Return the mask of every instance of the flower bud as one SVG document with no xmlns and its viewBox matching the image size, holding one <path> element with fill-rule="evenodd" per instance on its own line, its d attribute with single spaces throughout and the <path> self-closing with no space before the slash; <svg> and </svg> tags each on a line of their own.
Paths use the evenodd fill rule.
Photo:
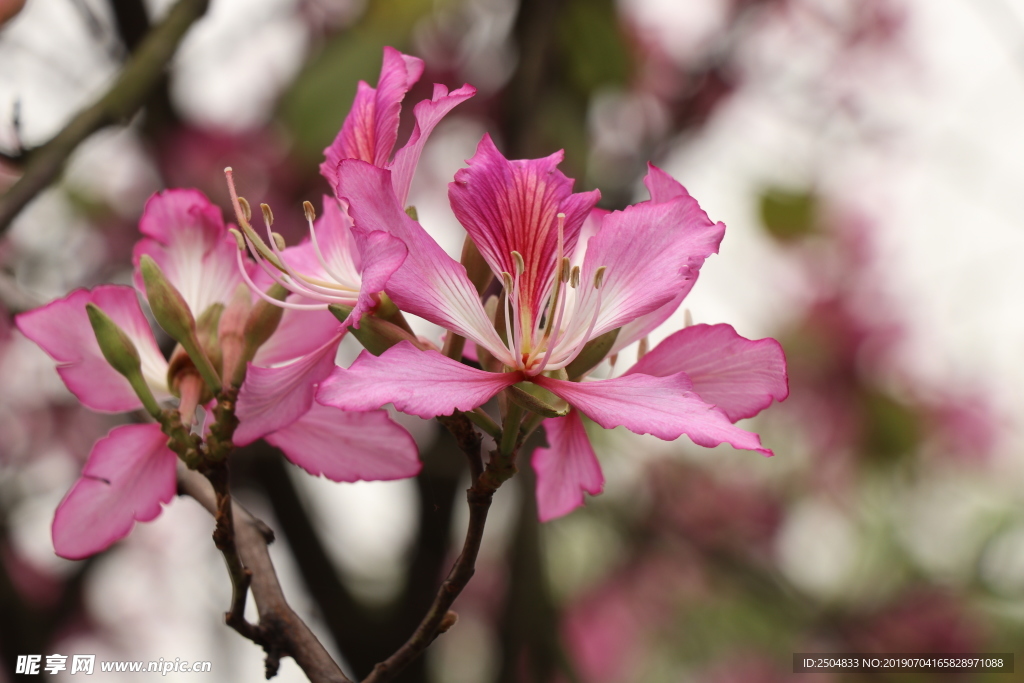
<svg viewBox="0 0 1024 683">
<path fill-rule="evenodd" d="M 590 340 L 571 363 L 565 369 L 570 380 L 575 381 L 581 378 L 601 362 L 609 353 L 614 345 L 621 328 L 617 328 Z"/>
<path fill-rule="evenodd" d="M 276 330 L 284 314 L 284 308 L 270 303 L 265 300 L 261 299 L 252 307 L 245 324 L 244 331 L 245 351 L 243 357 L 245 362 L 251 361 L 260 347 L 271 337 Z M 269 297 L 283 302 L 289 293 L 282 285 L 275 283 L 266 293 Z"/>
<path fill-rule="evenodd" d="M 140 261 L 140 268 L 145 285 L 149 303 L 157 322 L 175 341 L 179 342 L 194 363 L 197 370 L 212 393 L 217 394 L 221 388 L 220 380 L 198 337 L 196 322 L 186 302 L 178 290 L 170 283 L 154 260 L 149 255 L 143 255 Z"/>
<path fill-rule="evenodd" d="M 245 347 L 244 334 L 245 326 L 252 307 L 250 293 L 247 284 L 241 283 L 236 289 L 232 299 L 221 315 L 218 327 L 218 339 L 221 351 L 222 361 L 222 376 L 233 378 L 238 365 L 243 356 Z"/>
<path fill-rule="evenodd" d="M 419 348 L 423 348 L 421 342 L 411 333 L 392 323 L 372 315 L 364 315 L 360 321 L 359 329 L 350 326 L 349 330 L 363 346 L 375 356 L 379 356 L 385 351 L 401 341 L 409 341 Z M 352 307 L 332 305 L 328 309 L 343 323 L 351 313 Z"/>
<path fill-rule="evenodd" d="M 86 310 L 100 349 L 104 357 L 113 368 L 127 379 L 149 413 L 155 417 L 159 416 L 161 410 L 143 376 L 141 370 L 141 360 L 135 344 L 121 328 L 97 306 L 91 302 L 86 304 Z"/>
<path fill-rule="evenodd" d="M 140 260 L 140 268 L 143 278 L 149 303 L 157 322 L 171 338 L 184 345 L 188 342 L 196 340 L 196 323 L 192 313 L 181 294 L 168 280 L 154 260 L 148 255 L 143 255 Z"/>
</svg>

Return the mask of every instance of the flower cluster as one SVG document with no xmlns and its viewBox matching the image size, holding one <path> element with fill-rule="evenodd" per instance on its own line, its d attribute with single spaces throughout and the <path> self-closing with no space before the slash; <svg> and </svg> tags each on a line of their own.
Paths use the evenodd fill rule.
<svg viewBox="0 0 1024 683">
<path fill-rule="evenodd" d="M 424 419 L 463 413 L 498 441 L 489 466 L 500 480 L 512 474 L 517 451 L 528 434 L 543 424 L 549 445 L 533 452 L 539 512 L 544 521 L 566 514 L 603 489 L 603 475 L 584 427 L 583 415 L 607 430 L 619 426 L 670 441 L 684 435 L 703 447 L 722 443 L 771 455 L 756 435 L 734 424 L 788 395 L 785 360 L 775 340 L 747 340 L 727 325 L 691 325 L 674 333 L 619 375 L 595 380 L 622 349 L 646 337 L 675 312 L 694 284 L 704 259 L 717 252 L 726 226 L 712 222 L 681 184 L 652 165 L 645 180 L 651 198 L 613 213 L 597 208 L 600 192 L 573 192 L 573 181 L 557 169 L 562 153 L 531 160 L 506 160 L 488 135 L 449 186 L 449 202 L 469 237 L 461 264 L 442 250 L 406 205 L 412 178 L 428 136 L 443 116 L 476 92 L 468 85 L 450 92 L 442 85 L 414 108 L 415 127 L 405 146 L 396 147 L 401 103 L 423 71 L 423 62 L 388 48 L 376 88 L 361 82 L 353 107 L 320 169 L 334 193 L 324 198 L 320 218 L 306 202 L 309 238 L 291 247 L 273 230 L 273 212 L 262 204 L 264 232 L 252 227 L 253 210 L 227 175 L 238 227 L 225 225 L 219 210 L 195 190 L 169 190 L 150 199 L 139 226 L 144 238 L 135 247 L 135 286 L 177 347 L 165 360 L 131 287 L 107 286 L 77 292 L 18 318 L 18 328 L 54 358 L 66 385 L 87 407 L 103 411 L 145 410 L 157 421 L 118 427 L 94 446 L 82 475 L 59 506 L 53 526 L 55 548 L 63 557 L 86 557 L 128 534 L 134 522 L 153 519 L 175 492 L 176 458 L 199 470 L 223 459 L 232 448 L 264 437 L 305 470 L 339 481 L 411 477 L 420 469 L 415 443 L 381 408 L 388 405 Z M 416 315 L 448 330 L 443 348 L 413 334 L 402 313 Z M 338 344 L 350 330 L 367 349 L 348 368 L 334 365 Z M 499 421 L 482 408 L 498 395 Z"/>
</svg>

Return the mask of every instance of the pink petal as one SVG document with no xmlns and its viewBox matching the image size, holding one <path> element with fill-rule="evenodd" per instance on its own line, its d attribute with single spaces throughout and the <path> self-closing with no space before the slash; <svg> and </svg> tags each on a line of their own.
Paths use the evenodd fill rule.
<svg viewBox="0 0 1024 683">
<path fill-rule="evenodd" d="M 308 412 L 292 424 L 267 436 L 266 440 L 281 449 L 292 462 L 314 475 L 320 475 L 337 482 L 392 480 L 416 476 L 421 469 L 416 442 L 405 429 L 390 419 L 386 411 L 348 412 L 314 403 Z"/>
<path fill-rule="evenodd" d="M 449 200 L 456 216 L 465 228 L 498 278 L 502 272 L 516 273 L 511 251 L 519 251 L 525 262 L 525 270 L 519 281 L 522 300 L 537 316 L 544 303 L 555 267 L 558 240 L 557 213 L 565 213 L 563 256 L 571 257 L 583 223 L 600 196 L 599 191 L 572 194 L 573 181 L 556 169 L 564 156 L 561 151 L 541 159 L 509 161 L 496 149 L 489 135 L 485 134 L 467 168 L 459 170 L 449 188 Z"/>
<path fill-rule="evenodd" d="M 311 408 L 316 384 L 327 377 L 334 365 L 334 358 L 343 333 L 339 333 L 314 352 L 288 365 L 271 368 L 264 368 L 249 364 L 245 380 L 240 389 L 236 410 L 236 414 L 240 422 L 234 434 L 234 444 L 245 445 L 276 430 L 283 429 L 297 420 Z"/>
<path fill-rule="evenodd" d="M 467 411 L 483 404 L 500 391 L 521 379 L 520 373 L 491 373 L 461 364 L 435 351 L 421 351 L 407 341 L 403 341 L 376 357 L 364 351 L 348 369 L 338 368 L 321 384 L 317 392 L 317 401 L 343 410 L 360 411 L 379 408 L 391 402 L 400 411 L 428 419 L 440 415 L 451 415 L 454 410 Z"/>
<path fill-rule="evenodd" d="M 675 298 L 662 306 L 627 323 L 622 326 L 609 355 L 616 354 L 624 348 L 650 334 L 675 313 L 690 290 L 686 289 L 677 294 Z"/>
<path fill-rule="evenodd" d="M 52 528 L 53 542 L 57 554 L 68 559 L 82 559 L 105 549 L 128 534 L 136 521 L 150 521 L 161 513 L 161 503 L 168 503 L 176 493 L 176 456 L 167 446 L 167 438 L 156 424 L 118 426 L 94 445 L 81 475 L 57 508 Z"/>
<path fill-rule="evenodd" d="M 141 407 L 141 403 L 125 378 L 108 365 L 100 350 L 86 312 L 86 304 L 91 302 L 98 306 L 125 331 L 135 344 L 142 360 L 143 373 L 159 401 L 168 397 L 166 382 L 167 364 L 157 346 L 148 322 L 143 314 L 134 290 L 128 286 L 104 285 L 90 291 L 81 289 L 44 306 L 16 316 L 16 325 L 23 334 L 38 345 L 58 363 L 57 370 L 70 391 L 85 405 L 94 410 L 106 412 L 123 412 Z"/>
<path fill-rule="evenodd" d="M 361 283 L 357 303 L 345 324 L 352 324 L 358 329 L 360 317 L 377 305 L 379 293 L 383 291 L 390 278 L 406 259 L 408 250 L 404 242 L 383 231 L 368 232 L 359 228 L 354 228 L 353 233 L 364 268 L 361 273 Z"/>
<path fill-rule="evenodd" d="M 336 336 L 340 330 L 340 323 L 330 311 L 314 311 L 286 309 L 278 328 L 266 343 L 257 352 L 252 364 L 261 367 L 269 367 L 289 362 L 314 352 Z M 307 301 L 299 297 L 289 297 L 289 300 Z"/>
<path fill-rule="evenodd" d="M 398 270 L 390 277 L 386 292 L 403 311 L 417 315 L 481 344 L 497 358 L 512 366 L 514 361 L 488 319 L 475 288 L 469 280 L 464 267 L 452 259 L 424 230 L 419 224 L 408 216 L 395 197 L 389 171 L 377 168 L 358 160 L 342 160 L 338 167 L 337 196 L 348 205 L 350 214 L 359 228 L 367 232 L 384 231 L 403 241 L 408 249 L 408 256 Z"/>
<path fill-rule="evenodd" d="M 536 495 L 540 521 L 547 521 L 565 515 L 583 504 L 583 492 L 596 496 L 603 491 L 604 477 L 579 414 L 574 410 L 564 417 L 544 420 L 545 431 L 550 448 L 536 448 L 532 457 L 531 463 L 537 475 Z"/>
<path fill-rule="evenodd" d="M 334 142 L 324 150 L 325 159 L 320 168 L 321 173 L 333 187 L 335 183 L 337 164 L 343 159 L 359 159 L 383 168 L 389 159 L 397 138 L 401 104 L 407 92 L 419 79 L 423 71 L 423 61 L 417 58 L 405 55 L 390 47 L 385 47 L 383 61 L 377 89 L 360 80 L 352 107 Z"/>
<path fill-rule="evenodd" d="M 648 162 L 648 174 L 643 181 L 651 196 L 651 202 L 657 204 L 666 202 L 679 197 L 692 198 L 684 186 L 664 171 Z"/>
<path fill-rule="evenodd" d="M 577 383 L 547 378 L 542 375 L 532 378 L 538 384 L 558 395 L 604 428 L 623 426 L 638 434 L 648 433 L 665 440 L 673 440 L 685 433 L 695 444 L 712 447 L 724 442 L 740 449 L 757 451 L 772 456 L 771 451 L 762 447 L 758 436 L 733 425 L 724 413 L 702 400 L 692 389 L 692 384 L 683 372 L 663 377 L 633 374 L 611 379 Z"/>
<path fill-rule="evenodd" d="M 242 279 L 236 261 L 236 246 L 223 221 L 220 209 L 214 205 L 198 190 L 184 189 L 171 189 L 153 195 L 147 202 L 140 224 L 140 231 L 147 237 L 137 242 L 133 250 L 134 278 L 136 288 L 141 292 L 146 292 L 137 266 L 143 254 L 151 256 L 174 286 L 179 290 L 197 319 L 211 304 L 227 302 Z"/>
<path fill-rule="evenodd" d="M 467 84 L 449 94 L 447 87 L 440 84 L 435 84 L 432 98 L 418 103 L 414 108 L 415 126 L 406 146 L 396 152 L 394 159 L 388 168 L 392 171 L 392 180 L 396 197 L 402 207 L 406 203 L 416 166 L 428 138 L 435 126 L 456 106 L 476 94 L 476 89 Z"/>
<path fill-rule="evenodd" d="M 775 400 L 782 401 L 788 396 L 788 382 L 784 352 L 780 344 L 773 339 L 749 340 L 739 336 L 731 326 L 726 324 L 710 325 L 700 324 L 680 330 L 663 341 L 633 366 L 626 374 L 639 373 L 654 376 L 665 376 L 682 371 L 686 373 L 693 385 L 693 389 L 705 402 L 715 405 L 733 421 L 755 415 Z"/>
<path fill-rule="evenodd" d="M 606 215 L 596 236 L 590 239 L 581 275 L 581 293 L 573 320 L 576 328 L 588 325 L 600 298 L 600 310 L 593 336 L 619 327 L 653 311 L 686 294 L 693 285 L 700 267 L 710 254 L 717 252 L 726 227 L 720 223 L 712 223 L 692 197 L 680 195 L 663 203 L 645 202 Z M 600 297 L 592 285 L 595 273 L 600 266 L 607 267 Z"/>
</svg>

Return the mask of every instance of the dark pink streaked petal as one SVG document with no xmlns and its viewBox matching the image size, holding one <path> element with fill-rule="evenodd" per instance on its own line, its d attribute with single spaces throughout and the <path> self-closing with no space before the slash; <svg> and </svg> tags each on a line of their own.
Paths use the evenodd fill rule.
<svg viewBox="0 0 1024 683">
<path fill-rule="evenodd" d="M 147 203 L 140 221 L 140 230 L 146 237 L 137 242 L 133 250 L 134 280 L 137 289 L 144 294 L 145 290 L 138 264 L 143 255 L 149 255 L 154 259 L 169 280 L 180 292 L 197 319 L 211 304 L 227 302 L 242 279 L 236 261 L 237 248 L 233 239 L 228 233 L 219 208 L 214 205 L 198 190 L 186 189 L 170 189 L 153 195 Z"/>
<path fill-rule="evenodd" d="M 358 329 L 360 317 L 377 306 L 378 294 L 383 291 L 390 278 L 406 259 L 408 250 L 404 242 L 383 231 L 368 232 L 358 228 L 353 228 L 353 236 L 358 247 L 361 261 L 364 265 L 361 275 L 361 287 L 356 305 L 345 324 L 352 324 Z"/>
<path fill-rule="evenodd" d="M 406 204 L 414 173 L 423 149 L 434 127 L 456 106 L 476 94 L 476 89 L 468 84 L 449 93 L 447 87 L 440 84 L 435 84 L 432 99 L 419 102 L 414 108 L 415 126 L 407 144 L 395 153 L 395 157 L 389 167 L 392 172 L 392 180 L 396 197 L 402 207 Z"/>
<path fill-rule="evenodd" d="M 16 316 L 15 321 L 18 328 L 24 335 L 37 344 L 58 363 L 58 372 L 71 392 L 85 405 L 94 410 L 106 412 L 123 412 L 141 407 L 141 403 L 125 378 L 108 365 L 100 350 L 86 312 L 86 303 L 94 303 L 122 328 L 133 341 L 141 356 L 143 373 L 159 401 L 168 397 L 166 382 L 167 364 L 157 346 L 148 322 L 143 314 L 135 291 L 128 286 L 107 285 L 91 290 L 77 290 L 65 297 L 37 309 Z"/>
<path fill-rule="evenodd" d="M 290 461 L 314 475 L 320 475 L 337 482 L 392 480 L 412 477 L 419 473 L 421 466 L 415 441 L 405 429 L 390 419 L 386 411 L 347 412 L 315 402 L 308 412 L 291 425 L 267 436 L 266 440 L 281 449 Z"/>
<path fill-rule="evenodd" d="M 766 455 L 772 455 L 771 451 L 762 447 L 758 436 L 733 425 L 724 413 L 704 401 L 693 391 L 691 383 L 683 372 L 663 377 L 633 374 L 612 379 L 577 383 L 538 376 L 532 380 L 556 394 L 606 429 L 622 426 L 638 434 L 651 434 L 665 440 L 674 440 L 685 433 L 695 444 L 711 448 L 725 442 L 739 449 L 758 451 Z"/>
<path fill-rule="evenodd" d="M 421 351 L 407 341 L 403 341 L 376 357 L 364 351 L 348 369 L 338 368 L 321 384 L 317 392 L 317 401 L 343 410 L 362 411 L 379 408 L 392 402 L 399 411 L 428 419 L 440 415 L 450 415 L 456 410 L 467 411 L 483 404 L 504 388 L 522 379 L 519 373 L 491 373 L 466 366 L 435 351 Z"/>
<path fill-rule="evenodd" d="M 338 167 L 338 197 L 348 205 L 350 214 L 358 227 L 366 232 L 383 231 L 403 241 L 408 249 L 408 255 L 402 265 L 389 279 L 386 292 L 403 311 L 417 315 L 481 344 L 501 361 L 513 366 L 514 361 L 495 331 L 463 266 L 452 259 L 424 230 L 421 225 L 407 215 L 395 197 L 389 172 L 357 160 L 343 160 Z"/>
<path fill-rule="evenodd" d="M 665 376 L 682 371 L 686 373 L 693 385 L 693 390 L 706 402 L 719 408 L 733 421 L 753 416 L 768 406 L 772 400 L 783 401 L 788 395 L 788 383 L 785 358 L 781 345 L 775 339 L 749 340 L 737 334 L 728 324 L 710 325 L 700 324 L 679 331 L 667 338 L 634 365 L 626 374 L 639 373 L 654 376 Z"/>
<path fill-rule="evenodd" d="M 644 202 L 606 215 L 596 236 L 590 239 L 581 275 L 580 293 L 569 336 L 575 336 L 588 325 L 600 300 L 599 313 L 593 336 L 612 330 L 651 312 L 686 294 L 693 285 L 700 267 L 709 255 L 717 252 L 726 227 L 720 223 L 712 223 L 696 202 L 688 196 L 679 196 L 664 203 Z M 593 287 L 595 272 L 602 266 L 607 267 L 600 297 Z"/>
<path fill-rule="evenodd" d="M 540 521 L 547 521 L 565 515 L 583 504 L 584 492 L 597 496 L 603 490 L 604 477 L 579 414 L 574 410 L 564 417 L 543 420 L 549 447 L 535 449 L 531 462 L 537 477 L 536 496 Z"/>
<path fill-rule="evenodd" d="M 502 272 L 516 273 L 511 251 L 518 251 L 524 258 L 525 270 L 519 281 L 523 304 L 537 316 L 544 303 L 555 267 L 558 240 L 557 213 L 565 213 L 563 256 L 572 256 L 583 223 L 601 195 L 598 191 L 572 194 L 573 181 L 556 169 L 564 156 L 561 151 L 541 159 L 509 161 L 497 149 L 489 136 L 485 134 L 467 168 L 459 170 L 449 188 L 449 199 L 454 212 L 498 278 Z"/>
<path fill-rule="evenodd" d="M 648 163 L 648 174 L 644 179 L 644 183 L 650 194 L 652 203 L 658 204 L 667 202 L 679 197 L 692 198 L 684 186 L 671 176 L 653 164 Z"/>
<path fill-rule="evenodd" d="M 331 186 L 335 186 L 337 163 L 343 159 L 358 159 L 382 167 L 388 162 L 397 138 L 401 105 L 407 92 L 419 79 L 423 71 L 423 63 L 421 59 L 406 55 L 390 47 L 385 47 L 383 61 L 377 87 L 373 88 L 361 80 L 353 104 L 334 142 L 324 150 L 325 160 L 319 169 Z"/>
<path fill-rule="evenodd" d="M 153 520 L 162 510 L 161 503 L 169 503 L 176 493 L 176 456 L 167 446 L 167 438 L 156 424 L 118 426 L 94 445 L 80 478 L 75 483 L 57 508 L 52 528 L 54 547 L 59 556 L 69 559 L 82 559 L 101 551 L 130 533 L 136 521 L 143 522 Z"/>
<path fill-rule="evenodd" d="M 316 385 L 328 375 L 334 366 L 334 358 L 343 333 L 339 332 L 319 349 L 287 365 L 270 368 L 258 367 L 249 363 L 245 380 L 240 388 L 236 410 L 239 423 L 232 439 L 236 445 L 245 445 L 274 431 L 282 429 L 296 421 L 311 408 Z"/>
</svg>

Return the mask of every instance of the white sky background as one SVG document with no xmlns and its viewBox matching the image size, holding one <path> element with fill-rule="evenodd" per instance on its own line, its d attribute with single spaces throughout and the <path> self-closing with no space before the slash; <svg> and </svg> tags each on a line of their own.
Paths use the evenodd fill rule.
<svg viewBox="0 0 1024 683">
<path fill-rule="evenodd" d="M 1024 0 L 906 0 L 908 22 L 903 40 L 908 61 L 901 66 L 863 64 L 854 85 L 870 120 L 889 133 L 884 145 L 862 145 L 836 134 L 823 139 L 781 108 L 769 88 L 750 87 L 727 104 L 700 139 L 679 148 L 663 166 L 682 181 L 712 217 L 728 226 L 720 255 L 710 258 L 686 304 L 697 322 L 729 322 L 748 337 L 772 334 L 806 296 L 786 260 L 758 227 L 756 192 L 768 183 L 800 183 L 816 177 L 827 196 L 867 214 L 876 224 L 878 286 L 897 308 L 911 335 L 903 351 L 904 367 L 940 388 L 990 388 L 997 410 L 1014 425 L 1014 446 L 1024 442 L 1020 412 L 1024 402 L 1024 191 Z M 174 89 L 189 115 L 206 124 L 234 128 L 262 123 L 261 109 L 302 63 L 304 44 L 302 26 L 286 18 L 294 4 L 289 0 L 213 0 L 213 13 L 185 44 Z M 23 98 L 24 139 L 30 144 L 44 140 L 113 73 L 113 62 L 90 41 L 67 0 L 33 0 L 0 41 L 0 142 L 9 143 L 8 113 L 15 96 Z M 175 617 L 198 619 L 211 635 L 225 631 L 217 617 L 226 604 L 227 585 L 218 562 L 208 551 L 199 562 L 187 538 L 207 538 L 206 519 L 178 500 L 156 523 L 138 526 L 123 552 L 158 546 L 176 548 L 184 567 L 172 573 L 175 581 L 188 581 L 186 566 L 211 568 L 191 585 L 202 599 Z M 427 150 L 412 200 L 426 224 L 451 229 L 441 242 L 456 256 L 460 243 L 442 187 L 472 150 L 481 131 L 445 123 Z M 699 37 L 715 20 L 708 3 L 667 0 L 630 0 L 621 4 L 666 35 L 686 58 L 684 36 Z M 791 70 L 795 78 L 814 65 L 815 49 L 781 42 L 748 48 L 750 58 L 770 48 L 779 68 Z M 137 657 L 191 656 L 169 631 L 162 631 L 151 651 Z M 257 656 L 228 637 L 212 636 L 259 669 Z M 343 520 L 363 491 L 336 504 L 336 519 Z M 374 533 L 343 533 L 351 544 L 374 544 Z M 117 165 L 117 155 L 96 154 L 97 165 Z M 122 591 L 126 587 L 103 584 L 101 573 L 95 591 Z M 327 514 L 328 497 L 316 495 L 318 514 Z M 302 680 L 296 670 L 286 667 L 284 680 Z M 31 214 L 18 227 L 24 232 L 34 228 Z M 209 646 L 195 643 L 195 659 Z M 213 581 L 224 590 L 210 598 Z"/>
</svg>

